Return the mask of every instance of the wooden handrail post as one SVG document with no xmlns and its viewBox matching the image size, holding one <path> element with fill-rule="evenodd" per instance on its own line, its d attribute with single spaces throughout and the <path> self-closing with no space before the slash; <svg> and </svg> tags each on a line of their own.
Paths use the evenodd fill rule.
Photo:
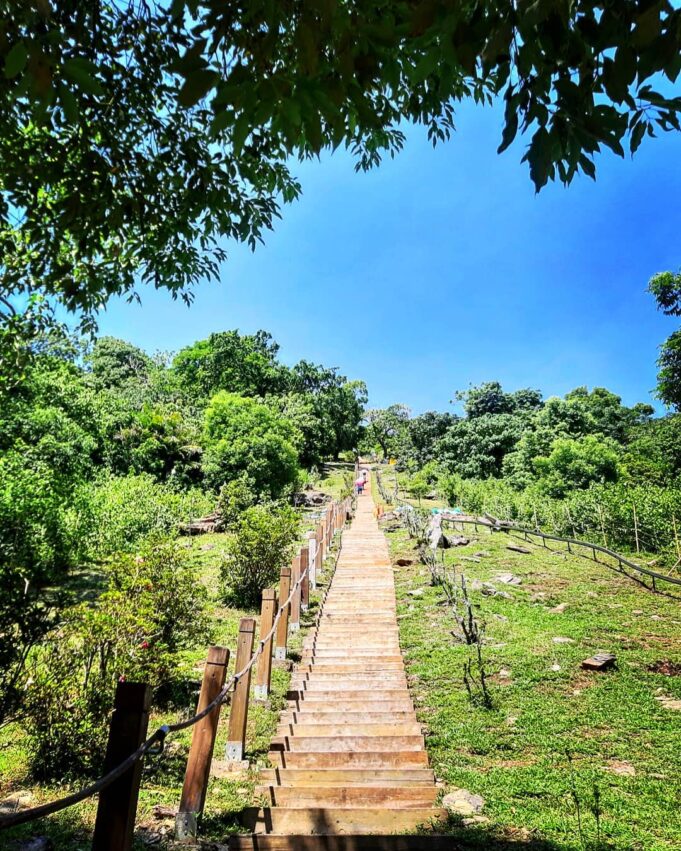
<svg viewBox="0 0 681 851">
<path fill-rule="evenodd" d="M 301 611 L 307 611 L 309 607 L 309 594 L 310 588 L 309 565 L 309 549 L 307 546 L 303 546 L 300 551 L 300 570 L 303 577 L 301 587 L 301 599 L 300 601 Z"/>
<path fill-rule="evenodd" d="M 204 807 L 221 707 L 219 703 L 214 709 L 194 726 L 179 810 L 175 822 L 175 832 L 177 840 L 190 840 L 196 838 L 198 825 Z M 219 646 L 211 646 L 208 651 L 197 708 L 197 714 L 202 712 L 218 695 L 224 686 L 229 658 L 229 649 Z"/>
<path fill-rule="evenodd" d="M 323 571 L 324 554 L 323 525 L 320 521 L 315 530 L 315 535 L 317 555 L 317 562 L 316 567 L 318 575 Z"/>
<path fill-rule="evenodd" d="M 312 590 L 316 590 L 317 544 L 314 531 L 307 532 L 308 550 L 308 560 L 309 568 L 308 572 L 309 580 L 309 586 Z"/>
<path fill-rule="evenodd" d="M 143 763 L 141 759 L 109 786 L 100 792 L 93 839 L 92 851 L 129 851 L 132 847 L 135 820 Z M 139 747 L 146 738 L 152 693 L 149 685 L 122 681 L 117 684 L 103 770 L 105 774 L 117 766 Z"/>
<path fill-rule="evenodd" d="M 226 752 L 226 759 L 230 761 L 240 761 L 244 757 L 251 674 L 251 668 L 239 680 L 235 686 L 231 704 Z M 236 654 L 235 673 L 239 672 L 246 666 L 252 655 L 255 629 L 255 618 L 242 618 L 240 622 Z"/>
<path fill-rule="evenodd" d="M 258 659 L 257 666 L 255 688 L 255 698 L 263 700 L 267 698 L 270 690 L 271 678 L 273 638 L 271 636 L 263 645 L 261 654 Z M 273 624 L 277 607 L 276 589 L 264 589 L 262 593 L 260 628 L 260 641 L 271 631 Z"/>
<path fill-rule="evenodd" d="M 289 628 L 291 632 L 300 631 L 301 589 L 299 584 L 295 591 L 294 591 L 290 607 L 290 619 Z M 292 558 L 291 567 L 291 585 L 293 588 L 300 579 L 301 569 L 301 560 L 300 553 Z"/>
<path fill-rule="evenodd" d="M 274 658 L 277 660 L 285 660 L 287 650 L 288 624 L 290 605 L 283 606 L 290 593 L 291 579 L 291 567 L 283 567 L 280 573 L 279 600 L 279 604 L 283 609 L 276 628 Z"/>
</svg>

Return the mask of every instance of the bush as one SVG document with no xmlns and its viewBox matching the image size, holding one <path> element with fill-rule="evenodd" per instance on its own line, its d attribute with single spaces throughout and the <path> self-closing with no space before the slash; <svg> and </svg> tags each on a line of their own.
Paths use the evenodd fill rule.
<svg viewBox="0 0 681 851">
<path fill-rule="evenodd" d="M 93 555 L 103 557 L 119 552 L 134 550 L 145 537 L 174 534 L 181 524 L 212 510 L 214 506 L 213 500 L 207 495 L 198 490 L 178 491 L 157 482 L 148 474 L 104 478 L 94 485 L 85 486 L 89 493 L 90 515 L 84 522 L 88 532 L 89 548 Z"/>
<path fill-rule="evenodd" d="M 252 482 L 246 474 L 242 475 L 224 485 L 221 489 L 218 497 L 217 506 L 224 528 L 230 529 L 235 526 L 243 512 L 254 505 L 256 501 L 256 495 L 253 489 Z"/>
<path fill-rule="evenodd" d="M 180 650 L 209 640 L 206 613 L 207 593 L 189 560 L 189 555 L 174 543 L 165 541 L 147 545 L 138 557 L 124 557 L 112 566 L 107 590 L 93 606 L 82 604 L 69 609 L 62 624 L 35 655 L 25 701 L 27 730 L 29 734 L 34 775 L 45 778 L 61 778 L 93 773 L 100 770 L 116 683 L 120 678 L 147 683 L 156 689 L 166 682 L 177 665 L 177 655 Z"/>
<path fill-rule="evenodd" d="M 222 592 L 226 600 L 247 606 L 259 604 L 262 590 L 276 581 L 280 571 L 290 560 L 299 531 L 300 517 L 290 506 L 256 505 L 246 510 L 241 516 L 235 530 L 235 535 L 228 543 L 221 569 Z"/>
</svg>

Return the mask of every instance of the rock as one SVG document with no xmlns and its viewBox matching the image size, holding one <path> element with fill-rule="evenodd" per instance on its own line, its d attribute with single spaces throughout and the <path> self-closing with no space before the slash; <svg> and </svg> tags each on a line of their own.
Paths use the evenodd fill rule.
<svg viewBox="0 0 681 851">
<path fill-rule="evenodd" d="M 508 622 L 509 618 L 507 616 L 500 614 L 496 614 L 496 613 L 492 616 L 497 620 L 503 622 Z"/>
<path fill-rule="evenodd" d="M 549 610 L 550 613 L 562 613 L 566 610 L 567 606 L 567 604 L 566 603 L 562 603 L 557 605 L 550 609 Z"/>
<path fill-rule="evenodd" d="M 561 670 L 561 666 L 559 664 L 555 663 L 551 666 L 551 670 L 554 672 L 557 672 Z"/>
<path fill-rule="evenodd" d="M 523 554 L 531 554 L 531 550 L 525 547 L 519 545 L 513 544 L 507 544 L 506 549 Z"/>
<path fill-rule="evenodd" d="M 163 819 L 174 819 L 177 813 L 177 807 L 159 804 L 152 807 L 152 812 L 155 818 L 160 820 Z"/>
<path fill-rule="evenodd" d="M 479 824 L 484 824 L 490 822 L 489 818 L 481 815 L 477 815 L 466 818 L 463 818 L 462 821 L 463 826 L 470 827 Z"/>
<path fill-rule="evenodd" d="M 507 669 L 503 668 L 499 670 L 499 677 L 503 679 L 510 679 L 511 675 L 511 671 Z"/>
<path fill-rule="evenodd" d="M 572 639 L 568 637 L 558 636 L 560 637 L 553 637 L 552 639 L 553 643 L 558 644 L 572 644 L 576 642 Z"/>
<path fill-rule="evenodd" d="M 522 580 L 511 573 L 502 573 L 494 577 L 494 581 L 500 582 L 508 585 L 517 586 L 521 584 Z"/>
<path fill-rule="evenodd" d="M 209 543 L 202 545 L 199 549 L 204 552 L 207 551 L 213 550 L 215 548 L 215 544 Z"/>
<path fill-rule="evenodd" d="M 485 558 L 490 556 L 490 553 L 487 551 L 479 551 L 473 554 L 475 557 L 480 558 Z"/>
<path fill-rule="evenodd" d="M 616 666 L 616 658 L 614 654 L 606 653 L 598 653 L 593 656 L 582 661 L 581 665 L 582 669 L 596 671 L 604 671 Z"/>
<path fill-rule="evenodd" d="M 637 615 L 641 615 L 645 613 L 643 612 L 645 611 L 641 610 L 636 609 L 638 610 L 632 610 L 632 614 Z"/>
<path fill-rule="evenodd" d="M 50 838 L 44 836 L 40 836 L 18 841 L 9 846 L 8 851 L 52 851 L 54 846 Z"/>
<path fill-rule="evenodd" d="M 615 760 L 611 760 L 605 768 L 606 771 L 619 776 L 636 776 L 636 771 L 634 766 L 630 762 Z"/>
<path fill-rule="evenodd" d="M 656 621 L 660 621 L 664 620 L 664 618 L 658 615 L 651 615 L 650 619 Z"/>
<path fill-rule="evenodd" d="M 453 812 L 465 816 L 473 816 L 482 812 L 485 802 L 481 796 L 473 794 L 465 789 L 457 789 L 447 794 L 442 801 L 443 806 Z"/>
<path fill-rule="evenodd" d="M 401 567 L 405 567 L 413 564 L 413 559 L 411 559 L 402 557 L 397 559 L 396 560 L 396 564 Z"/>
<path fill-rule="evenodd" d="M 423 588 L 419 589 L 415 589 L 408 592 L 409 595 L 413 597 L 419 597 L 423 596 L 424 592 Z"/>
<path fill-rule="evenodd" d="M 478 591 L 482 591 L 483 587 L 483 582 L 475 577 L 471 582 L 469 586 L 471 590 Z"/>
<path fill-rule="evenodd" d="M 681 700 L 677 699 L 664 695 L 660 695 L 655 698 L 661 704 L 663 708 L 675 711 L 681 711 Z"/>
<path fill-rule="evenodd" d="M 463 560 L 464 560 L 479 564 L 480 563 L 481 559 L 474 556 L 468 556 L 462 555 L 459 557 Z"/>
<path fill-rule="evenodd" d="M 467 546 L 470 542 L 470 540 L 464 536 L 445 536 L 448 544 L 448 548 L 460 546 Z"/>
<path fill-rule="evenodd" d="M 4 799 L 0 804 L 0 816 L 10 814 L 31 807 L 34 803 L 34 797 L 31 792 L 21 790 Z"/>
</svg>

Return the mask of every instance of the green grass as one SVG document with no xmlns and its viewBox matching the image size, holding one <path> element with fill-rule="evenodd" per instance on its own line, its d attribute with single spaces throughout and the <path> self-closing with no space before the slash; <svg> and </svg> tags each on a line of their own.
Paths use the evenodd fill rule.
<svg viewBox="0 0 681 851">
<path fill-rule="evenodd" d="M 512 539 L 502 534 L 466 532 L 471 544 L 443 552 L 448 570 L 491 584 L 511 597 L 485 596 L 478 589 L 470 592 L 478 619 L 486 623 L 483 655 L 494 705 L 491 710 L 471 703 L 462 682 L 462 667 L 471 650 L 452 636 L 456 624 L 441 588 L 430 586 L 430 577 L 403 530 L 388 534 L 392 556 L 412 558 L 414 563 L 396 571 L 401 640 L 420 721 L 427 725 L 427 749 L 437 777 L 448 787 L 462 787 L 485 797 L 487 823 L 465 828 L 455 822 L 450 828 L 466 847 L 503 847 L 503 842 L 523 841 L 551 849 L 607 848 L 654 851 L 681 847 L 681 823 L 679 819 L 681 712 L 663 708 L 656 696 L 681 697 L 681 678 L 651 672 L 648 667 L 661 660 L 681 660 L 681 600 L 654 594 L 601 565 L 527 544 L 532 554 L 518 554 L 505 549 Z M 617 654 L 617 670 L 590 674 L 580 668 L 581 661 L 599 650 Z M 522 585 L 511 588 L 493 579 L 500 572 L 510 572 L 522 579 Z M 594 795 L 600 795 L 600 829 L 594 814 Z M 570 638 L 572 643 L 553 643 L 555 637 Z M 566 604 L 563 613 L 549 611 L 559 604 Z M 464 559 L 483 552 L 478 563 Z M 409 592 L 423 588 L 423 595 L 412 596 Z"/>
</svg>

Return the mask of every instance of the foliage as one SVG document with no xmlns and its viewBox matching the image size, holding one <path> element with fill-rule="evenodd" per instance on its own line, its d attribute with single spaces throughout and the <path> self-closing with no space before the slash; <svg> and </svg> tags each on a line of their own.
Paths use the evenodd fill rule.
<svg viewBox="0 0 681 851">
<path fill-rule="evenodd" d="M 104 336 L 96 339 L 89 357 L 89 362 L 95 387 L 99 389 L 108 388 L 122 389 L 131 384 L 143 382 L 149 377 L 153 364 L 152 360 L 144 351 L 130 343 L 110 336 Z"/>
<path fill-rule="evenodd" d="M 188 398 L 208 400 L 222 390 L 243 396 L 263 396 L 269 393 L 282 392 L 286 378 L 285 369 L 278 363 L 276 358 L 279 347 L 269 333 L 261 330 L 252 335 L 241 336 L 236 330 L 211 334 L 207 339 L 199 341 L 179 351 L 171 363 L 180 389 Z"/>
<path fill-rule="evenodd" d="M 549 456 L 535 458 L 534 464 L 539 476 L 538 484 L 541 490 L 554 497 L 562 497 L 572 490 L 585 489 L 593 483 L 615 482 L 619 476 L 619 454 L 613 441 L 600 440 L 592 434 L 579 439 L 559 438 L 554 441 Z"/>
<path fill-rule="evenodd" d="M 106 476 L 94 483 L 84 486 L 85 502 L 89 507 L 88 516 L 81 516 L 82 533 L 87 535 L 87 545 L 95 556 L 102 557 L 125 551 L 134 551 L 145 537 L 176 533 L 181 524 L 212 509 L 214 502 L 211 497 L 197 490 L 182 492 L 156 482 L 150 474 L 130 475 L 120 477 Z"/>
<path fill-rule="evenodd" d="M 447 4 L 407 4 L 393 0 L 369 7 L 352 4 L 262 3 L 226 4 L 213 0 L 164 4 L 71 3 L 41 3 L 13 8 L 0 48 L 4 71 L 0 81 L 1 186 L 0 229 L 5 285 L 10 294 L 41 291 L 58 298 L 70 310 L 85 310 L 89 318 L 114 294 L 132 294 L 137 282 L 166 288 L 190 301 L 192 285 L 207 276 L 215 276 L 226 236 L 255 246 L 279 214 L 279 198 L 290 202 L 300 191 L 289 170 L 291 160 L 346 145 L 364 170 L 402 149 L 404 121 L 423 125 L 433 143 L 448 139 L 454 128 L 454 103 L 471 98 L 479 103 L 504 98 L 505 120 L 499 151 L 506 149 L 519 132 L 531 134 L 524 156 L 537 189 L 555 177 L 568 184 L 579 170 L 594 177 L 594 158 L 604 145 L 622 157 L 627 138 L 631 153 L 658 130 L 679 130 L 680 99 L 667 94 L 662 77 L 675 81 L 681 67 L 680 12 L 670 0 L 649 4 L 623 0 L 615 5 L 582 0 L 566 5 L 558 0 L 509 6 L 489 2 L 452 8 Z"/>
<path fill-rule="evenodd" d="M 243 512 L 254 505 L 257 498 L 250 479 L 246 473 L 242 473 L 235 479 L 224 484 L 220 490 L 217 502 L 217 507 L 222 523 L 226 529 L 232 529 L 238 522 Z"/>
<path fill-rule="evenodd" d="M 235 534 L 228 542 L 221 570 L 222 592 L 225 599 L 247 606 L 259 604 L 262 590 L 277 581 L 281 568 L 289 563 L 298 534 L 300 522 L 299 516 L 290 506 L 256 505 L 243 511 L 234 530 Z"/>
<path fill-rule="evenodd" d="M 393 457 L 397 454 L 398 449 L 402 442 L 410 414 L 409 408 L 402 404 L 394 404 L 385 409 L 371 409 L 366 412 L 365 416 L 367 423 L 365 441 L 370 445 L 378 446 L 386 459 Z"/>
<path fill-rule="evenodd" d="M 438 444 L 438 458 L 446 469 L 470 478 L 494 476 L 500 475 L 504 458 L 513 450 L 522 433 L 523 423 L 509 413 L 492 414 L 487 413 L 476 417 L 459 420 L 452 425 Z"/>
<path fill-rule="evenodd" d="M 436 446 L 439 439 L 444 436 L 450 426 L 457 420 L 452 414 L 430 411 L 409 419 L 406 430 L 402 433 L 402 443 L 399 449 L 399 457 L 402 465 L 409 467 L 415 466 L 419 468 L 433 461 L 436 456 Z"/>
<path fill-rule="evenodd" d="M 45 779 L 93 773 L 100 769 L 116 681 L 122 678 L 148 683 L 156 688 L 167 680 L 176 661 L 178 651 L 209 639 L 206 616 L 206 592 L 186 554 L 175 543 L 159 542 L 145 547 L 138 556 L 125 558 L 112 564 L 108 590 L 100 596 L 95 605 L 82 604 L 68 609 L 63 622 L 40 648 L 32 662 L 29 683 L 26 693 L 27 728 L 30 735 L 34 774 Z"/>
<path fill-rule="evenodd" d="M 657 363 L 659 368 L 656 395 L 663 403 L 677 411 L 681 411 L 681 329 L 673 332 L 660 348 L 660 355 Z M 649 282 L 648 289 L 656 299 L 658 308 L 665 314 L 671 316 L 681 316 L 681 273 L 664 272 L 656 274 Z"/>
<path fill-rule="evenodd" d="M 671 484 L 681 476 L 681 414 L 672 414 L 640 425 L 631 430 L 625 452 L 624 461 L 627 477 L 638 483 Z"/>
<path fill-rule="evenodd" d="M 471 419 L 488 414 L 509 414 L 524 410 L 530 411 L 540 408 L 543 404 L 540 391 L 529 389 L 522 389 L 514 393 L 506 393 L 499 382 L 494 381 L 485 383 L 464 391 L 456 391 L 455 399 L 464 403 L 464 407 L 467 417 Z"/>
<path fill-rule="evenodd" d="M 204 471 L 208 484 L 216 489 L 245 472 L 248 477 L 256 494 L 260 497 L 277 498 L 292 488 L 296 481 L 298 472 L 298 458 L 295 446 L 299 435 L 290 422 L 267 406 L 252 399 L 221 391 L 212 398 L 205 412 L 205 438 Z"/>
</svg>

